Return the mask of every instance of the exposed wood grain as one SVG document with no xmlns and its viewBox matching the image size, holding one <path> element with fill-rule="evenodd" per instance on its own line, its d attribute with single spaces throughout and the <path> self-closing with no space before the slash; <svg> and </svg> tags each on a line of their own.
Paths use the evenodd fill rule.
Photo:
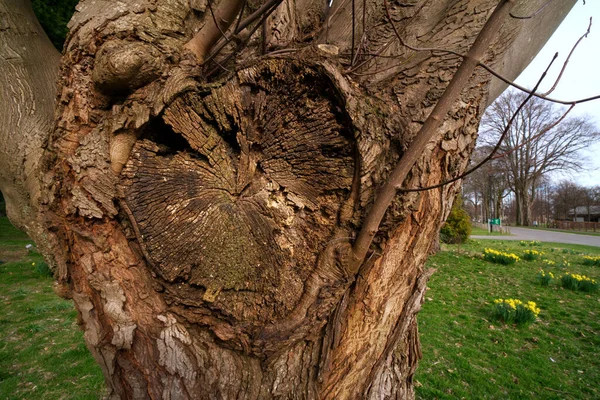
<svg viewBox="0 0 600 400">
<path fill-rule="evenodd" d="M 123 172 L 124 180 L 122 186 L 127 204 L 150 262 L 167 282 L 190 285 L 184 295 L 172 295 L 178 303 L 190 305 L 204 302 L 246 323 L 259 324 L 282 317 L 297 303 L 305 280 L 315 267 L 317 256 L 331 239 L 342 199 L 348 197 L 354 174 L 354 146 L 347 120 L 340 114 L 332 92 L 327 90 L 328 80 L 301 64 L 273 61 L 238 73 L 239 79 L 214 89 L 203 95 L 187 93 L 171 104 L 164 113 L 164 123 L 150 123 L 143 139 L 134 147 L 130 161 Z M 264 303 L 264 296 L 272 299 L 274 304 Z M 306 85 L 321 80 L 321 85 Z"/>
</svg>

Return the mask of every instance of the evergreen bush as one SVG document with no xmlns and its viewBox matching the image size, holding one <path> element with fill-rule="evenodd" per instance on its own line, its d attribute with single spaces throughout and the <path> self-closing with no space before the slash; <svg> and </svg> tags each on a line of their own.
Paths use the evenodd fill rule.
<svg viewBox="0 0 600 400">
<path fill-rule="evenodd" d="M 455 199 L 455 200 L 450 213 L 445 223 L 440 230 L 440 240 L 445 243 L 454 244 L 465 243 L 471 233 L 471 224 L 469 215 L 462 207 L 462 200 L 460 196 Z"/>
</svg>

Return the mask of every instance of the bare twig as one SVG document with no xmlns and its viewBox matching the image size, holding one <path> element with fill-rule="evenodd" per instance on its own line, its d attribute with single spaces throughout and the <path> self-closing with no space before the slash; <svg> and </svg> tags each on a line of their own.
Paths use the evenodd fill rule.
<svg viewBox="0 0 600 400">
<path fill-rule="evenodd" d="M 218 29 L 221 35 L 221 37 L 228 41 L 230 40 L 226 35 L 222 28 L 217 20 L 216 16 L 212 7 L 212 2 L 213 1 L 209 0 L 207 2 L 213 21 L 213 22 Z"/>
<path fill-rule="evenodd" d="M 250 30 L 245 37 L 243 41 L 239 43 L 235 51 L 229 54 L 221 63 L 222 64 L 226 63 L 232 57 L 242 48 L 246 45 L 249 40 L 259 27 L 263 26 L 264 23 L 274 10 L 278 7 L 279 3 L 273 5 L 271 9 L 267 10 L 262 16 L 261 20 L 256 24 Z M 221 49 L 214 49 L 207 59 L 207 62 L 214 57 Z M 206 76 L 210 76 L 215 73 L 218 67 L 224 68 L 220 65 L 219 65 L 208 72 Z"/>
<path fill-rule="evenodd" d="M 365 60 L 361 63 L 345 71 L 347 73 L 352 73 L 375 59 L 392 44 L 392 41 L 389 41 L 383 46 L 379 49 L 378 53 L 371 58 Z"/>
<path fill-rule="evenodd" d="M 553 92 L 556 88 L 570 60 L 571 55 L 572 55 L 579 44 L 583 39 L 587 37 L 590 32 L 592 24 L 592 17 L 590 17 L 588 28 L 585 34 L 582 35 L 577 41 L 572 48 L 564 63 L 558 76 L 555 82 L 551 88 L 546 92 L 540 95 L 544 97 L 548 95 Z"/>
<path fill-rule="evenodd" d="M 255 27 L 251 29 L 251 33 L 247 34 L 244 41 L 248 40 L 261 24 L 266 20 L 265 15 L 269 16 L 282 2 L 284 0 L 270 0 L 239 23 L 236 31 L 226 36 L 230 40 L 233 36 L 237 35 L 251 24 L 260 18 L 260 22 Z M 227 40 L 220 40 L 214 47 L 211 52 L 206 58 L 205 62 L 212 60 L 225 47 L 228 42 Z M 227 58 L 227 60 L 231 58 L 233 54 L 230 54 Z M 238 45 L 236 51 L 240 49 Z M 211 72 L 215 70 L 211 70 Z"/>
<path fill-rule="evenodd" d="M 507 151 L 503 153 L 493 156 L 492 159 L 499 159 L 507 156 L 527 144 L 532 142 L 542 136 L 561 122 L 562 122 L 575 106 L 576 105 L 571 105 L 563 115 L 554 122 L 543 129 L 537 134 L 526 140 L 522 143 L 517 146 L 513 147 Z"/>
<path fill-rule="evenodd" d="M 239 25 L 235 33 L 238 33 L 260 18 L 265 13 L 269 11 L 272 7 L 276 7 L 284 1 L 282 0 L 269 0 L 254 12 L 246 17 Z"/>
<path fill-rule="evenodd" d="M 351 63 L 353 59 L 354 61 L 355 33 L 355 0 L 352 0 L 352 17 L 351 19 L 352 23 L 351 44 Z"/>
<path fill-rule="evenodd" d="M 352 248 L 352 258 L 349 272 L 355 274 L 360 267 L 379 228 L 382 219 L 395 196 L 397 191 L 416 162 L 423 153 L 430 142 L 435 136 L 439 126 L 467 83 L 476 67 L 484 56 L 487 49 L 492 42 L 514 4 L 512 0 L 502 0 L 495 9 L 477 37 L 446 89 L 410 145 L 390 175 L 387 181 L 377 195 L 371 209 L 364 220 L 363 225 Z M 389 16 L 388 0 L 383 0 Z"/>
<path fill-rule="evenodd" d="M 247 1 L 245 0 L 243 0 L 243 3 L 238 16 L 236 25 L 234 29 L 234 33 L 240 32 L 239 31 L 239 27 L 242 20 L 243 13 L 244 13 Z"/>
<path fill-rule="evenodd" d="M 546 97 L 542 95 L 524 87 L 512 81 L 498 73 L 485 64 L 481 63 L 480 66 L 493 75 L 507 84 L 528 94 L 531 94 L 535 97 L 555 103 L 565 105 L 570 105 L 579 104 L 595 100 L 600 99 L 600 95 L 596 95 L 594 96 L 581 99 L 571 100 L 563 100 Z"/>
<path fill-rule="evenodd" d="M 525 99 L 521 103 L 509 120 L 492 151 L 481 161 L 476 165 L 462 174 L 458 176 L 438 184 L 422 188 L 406 189 L 399 189 L 400 192 L 419 192 L 439 188 L 462 179 L 479 169 L 486 163 L 492 159 L 496 159 L 504 157 L 510 154 L 519 148 L 541 136 L 560 123 L 574 107 L 574 104 L 557 120 L 544 128 L 541 132 L 525 141 L 521 144 L 500 155 L 494 156 L 500 148 L 515 119 L 521 110 L 533 96 L 533 93 L 529 93 Z M 534 90 L 537 89 L 545 77 L 550 67 L 557 57 L 556 53 L 554 57 L 538 81 Z"/>
</svg>

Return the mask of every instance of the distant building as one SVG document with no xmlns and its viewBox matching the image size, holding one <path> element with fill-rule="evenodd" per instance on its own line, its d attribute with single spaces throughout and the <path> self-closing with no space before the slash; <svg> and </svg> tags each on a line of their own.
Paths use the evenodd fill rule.
<svg viewBox="0 0 600 400">
<path fill-rule="evenodd" d="M 588 206 L 579 206 L 575 208 L 568 211 L 568 216 L 569 220 L 579 222 L 600 222 L 600 206 L 590 206 L 588 211 Z"/>
</svg>

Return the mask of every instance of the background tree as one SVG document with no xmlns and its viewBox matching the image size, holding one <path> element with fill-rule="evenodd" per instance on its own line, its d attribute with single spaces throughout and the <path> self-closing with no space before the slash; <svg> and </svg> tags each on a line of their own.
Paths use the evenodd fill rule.
<svg viewBox="0 0 600 400">
<path fill-rule="evenodd" d="M 76 6 L 79 0 L 31 0 L 33 10 L 45 32 L 53 44 L 58 50 L 62 50 L 64 41 L 68 31 L 67 24 L 74 12 Z"/>
<path fill-rule="evenodd" d="M 74 299 L 88 347 L 104 371 L 111 398 L 310 398 L 331 399 L 412 398 L 412 377 L 420 354 L 416 318 L 431 271 L 423 270 L 429 244 L 450 210 L 458 184 L 416 193 L 396 191 L 438 184 L 459 175 L 468 163 L 482 110 L 504 87 L 476 66 L 483 60 L 511 79 L 519 73 L 570 9 L 574 1 L 551 2 L 471 1 L 360 2 L 299 0 L 254 2 L 236 1 L 131 0 L 127 1 L 83 0 L 70 23 L 57 90 L 53 90 L 56 54 L 43 38 L 27 1 L 1 0 L 3 57 L 0 91 L 13 107 L 1 111 L 0 182 L 11 219 L 25 228 L 56 263 L 57 292 Z M 519 16 L 536 15 L 525 20 L 508 17 L 511 10 Z M 53 120 L 53 93 L 59 93 Z"/>
<path fill-rule="evenodd" d="M 556 185 L 553 192 L 553 198 L 554 220 L 570 220 L 569 212 L 572 212 L 581 200 L 582 192 L 582 188 L 574 182 L 567 180 L 563 180 Z"/>
<path fill-rule="evenodd" d="M 551 103 L 539 98 L 533 98 L 518 114 L 503 141 L 500 153 L 505 155 L 502 159 L 511 189 L 515 195 L 517 225 L 531 225 L 531 208 L 536 196 L 536 188 L 545 173 L 586 168 L 586 160 L 579 152 L 598 140 L 599 134 L 593 125 L 581 117 L 569 117 L 554 126 L 564 112 Z M 514 113 L 527 95 L 513 90 L 504 94 L 489 107 L 482 121 L 481 132 L 487 143 L 497 141 Z"/>
<path fill-rule="evenodd" d="M 472 216 L 479 218 L 482 223 L 487 223 L 488 219 L 497 218 L 502 218 L 503 199 L 508 195 L 508 188 L 509 189 L 506 172 L 501 161 L 493 159 L 488 162 L 481 167 L 465 177 L 463 185 L 463 192 L 465 197 L 473 204 L 480 203 L 480 213 Z M 492 150 L 492 146 L 478 146 L 474 151 L 471 158 L 471 165 L 476 165 L 484 159 Z"/>
<path fill-rule="evenodd" d="M 580 191 L 581 195 L 577 204 L 577 206 L 583 206 L 585 209 L 585 213 L 586 221 L 591 222 L 592 207 L 600 205 L 599 198 L 600 187 L 596 186 L 592 187 L 581 187 Z"/>
<path fill-rule="evenodd" d="M 538 184 L 538 186 L 535 191 L 537 194 L 532 206 L 532 219 L 540 224 L 548 224 L 552 217 L 552 202 L 553 184 L 552 180 L 545 175 L 543 175 Z"/>
</svg>

